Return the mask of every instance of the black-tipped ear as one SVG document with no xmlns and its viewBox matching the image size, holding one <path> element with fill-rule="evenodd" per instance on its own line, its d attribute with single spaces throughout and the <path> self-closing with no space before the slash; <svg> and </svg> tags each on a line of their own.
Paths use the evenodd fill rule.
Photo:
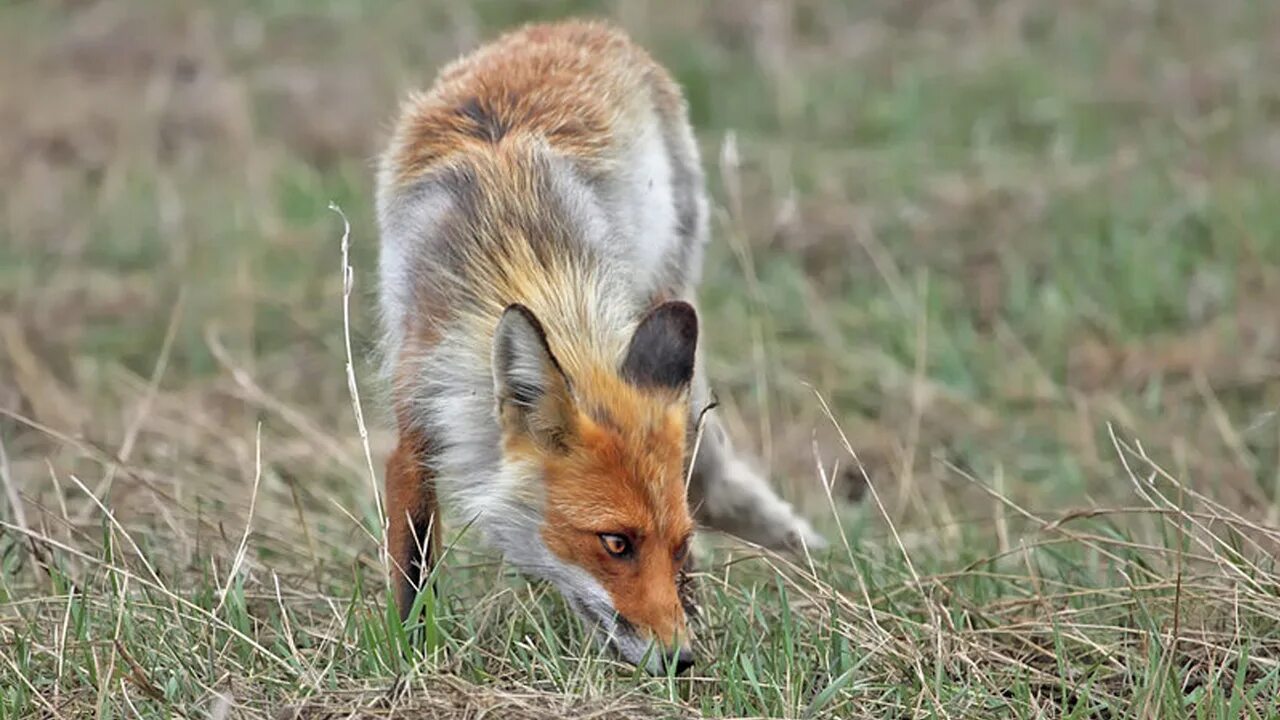
<svg viewBox="0 0 1280 720">
<path fill-rule="evenodd" d="M 667 301 L 654 308 L 642 319 L 632 339 L 621 369 L 623 377 L 636 386 L 684 390 L 693 378 L 698 331 L 698 321 L 696 311 L 689 303 L 681 301 Z"/>
<path fill-rule="evenodd" d="M 524 434 L 546 449 L 563 449 L 572 430 L 573 404 L 568 380 L 549 347 L 543 327 L 531 310 L 521 304 L 512 304 L 505 309 L 495 331 L 492 360 L 495 393 L 499 416 L 504 431 Z"/>
</svg>

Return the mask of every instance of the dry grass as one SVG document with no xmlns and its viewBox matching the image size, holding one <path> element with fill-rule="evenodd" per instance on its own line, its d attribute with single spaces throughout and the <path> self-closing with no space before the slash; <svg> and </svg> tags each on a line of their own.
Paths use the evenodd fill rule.
<svg viewBox="0 0 1280 720">
<path fill-rule="evenodd" d="M 733 431 L 761 454 L 785 491 L 839 541 L 824 557 L 775 558 L 716 536 L 703 536 L 701 664 L 691 679 L 646 678 L 597 654 L 553 592 L 519 579 L 462 540 L 450 552 L 440 598 L 426 609 L 426 653 L 406 658 L 407 638 L 387 614 L 378 504 L 369 485 L 390 440 L 369 370 L 374 244 L 369 167 L 397 95 L 465 46 L 518 19 L 600 9 L 589 3 L 334 3 L 99 0 L 0 4 L 0 429 L 0 717 L 304 717 L 1280 717 L 1280 422 L 1280 355 L 1273 310 L 1280 298 L 1278 78 L 1280 15 L 1266 4 L 1173 2 L 1149 6 L 1048 2 L 627 2 L 608 10 L 667 62 L 688 90 L 714 184 L 716 237 L 702 299 L 721 409 Z"/>
</svg>

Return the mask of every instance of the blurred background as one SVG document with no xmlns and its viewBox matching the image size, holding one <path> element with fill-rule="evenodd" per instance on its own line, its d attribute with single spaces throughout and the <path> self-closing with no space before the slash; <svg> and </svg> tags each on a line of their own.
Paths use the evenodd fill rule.
<svg viewBox="0 0 1280 720">
<path fill-rule="evenodd" d="M 821 394 L 897 515 L 940 522 L 941 495 L 970 493 L 946 462 L 987 478 L 999 472 L 1009 491 L 1036 506 L 1077 503 L 1118 490 L 1107 422 L 1133 434 L 1180 475 L 1249 508 L 1275 510 L 1279 389 L 1280 76 L 1280 11 L 1262 2 L 831 2 L 414 2 L 9 0 L 0 23 L 0 314 L 0 407 L 117 453 L 123 443 L 143 466 L 249 464 L 255 423 L 262 419 L 271 461 L 311 477 L 350 451 L 352 436 L 342 342 L 338 204 L 352 221 L 354 351 L 363 361 L 371 347 L 376 234 L 371 215 L 371 169 L 404 92 L 427 85 L 439 65 L 513 23 L 580 12 L 613 17 L 669 67 L 686 90 L 712 185 L 715 233 L 703 293 L 715 383 L 736 434 L 810 511 L 815 482 L 814 442 L 828 465 L 843 452 L 813 393 Z M 9 418 L 2 432 L 20 476 L 66 445 Z M 385 449 L 385 415 L 371 423 L 378 449 Z M 845 497 L 858 497 L 862 483 L 840 477 Z"/>
<path fill-rule="evenodd" d="M 89 499 L 68 489 L 72 475 L 125 518 L 179 538 L 169 549 L 198 558 L 197 536 L 176 532 L 194 517 L 235 519 L 221 542 L 234 542 L 251 497 L 261 518 L 254 558 L 293 553 L 374 560 L 377 547 L 361 528 L 375 513 L 346 379 L 338 205 L 350 220 L 355 279 L 350 332 L 375 467 L 392 440 L 371 370 L 376 244 L 372 210 L 372 168 L 403 93 L 429 84 L 438 66 L 515 23 L 576 13 L 612 17 L 668 67 L 685 90 L 713 192 L 713 237 L 702 294 L 713 381 L 730 427 L 789 497 L 828 532 L 834 525 L 819 476 L 831 473 L 838 511 L 851 528 L 877 520 L 839 432 L 858 456 L 909 550 L 1006 530 L 986 487 L 1029 509 L 1058 511 L 1133 500 L 1111 433 L 1140 444 L 1171 475 L 1249 518 L 1276 523 L 1280 496 L 1280 73 L 1280 5 L 1258 0 L 1135 2 L 1028 0 L 635 0 L 620 2 L 301 0 L 4 0 L 0 9 L 0 438 L 28 523 L 58 537 L 93 510 Z"/>
</svg>

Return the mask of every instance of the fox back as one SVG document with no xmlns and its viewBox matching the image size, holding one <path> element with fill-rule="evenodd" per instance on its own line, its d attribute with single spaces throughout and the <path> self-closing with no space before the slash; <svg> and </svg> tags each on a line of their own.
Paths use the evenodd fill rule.
<svg viewBox="0 0 1280 720">
<path fill-rule="evenodd" d="M 686 491 L 698 321 L 688 296 L 698 279 L 707 232 L 703 180 L 683 98 L 667 73 L 622 33 L 602 23 L 576 22 L 524 26 L 444 68 L 432 89 L 407 100 L 379 168 L 380 288 L 385 366 L 401 441 L 388 466 L 389 549 L 402 585 L 401 610 L 407 613 L 431 542 L 438 542 L 437 502 L 521 570 L 554 583 L 578 613 L 598 628 L 627 660 L 655 669 L 689 664 L 689 633 L 676 585 L 693 528 Z"/>
</svg>

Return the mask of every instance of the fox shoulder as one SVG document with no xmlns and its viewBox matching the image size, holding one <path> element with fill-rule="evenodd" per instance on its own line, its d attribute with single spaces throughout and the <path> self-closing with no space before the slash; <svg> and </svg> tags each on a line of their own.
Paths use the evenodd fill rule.
<svg viewBox="0 0 1280 720">
<path fill-rule="evenodd" d="M 666 119 L 686 124 L 684 98 L 666 70 L 622 31 L 604 22 L 575 20 L 556 23 L 528 25 L 510 32 L 444 67 L 431 90 L 411 96 L 403 107 L 393 142 L 383 159 L 384 181 L 401 187 L 449 163 L 452 156 L 472 150 L 489 148 L 510 134 L 543 138 L 554 150 L 598 171 L 606 171 L 646 127 Z"/>
</svg>

